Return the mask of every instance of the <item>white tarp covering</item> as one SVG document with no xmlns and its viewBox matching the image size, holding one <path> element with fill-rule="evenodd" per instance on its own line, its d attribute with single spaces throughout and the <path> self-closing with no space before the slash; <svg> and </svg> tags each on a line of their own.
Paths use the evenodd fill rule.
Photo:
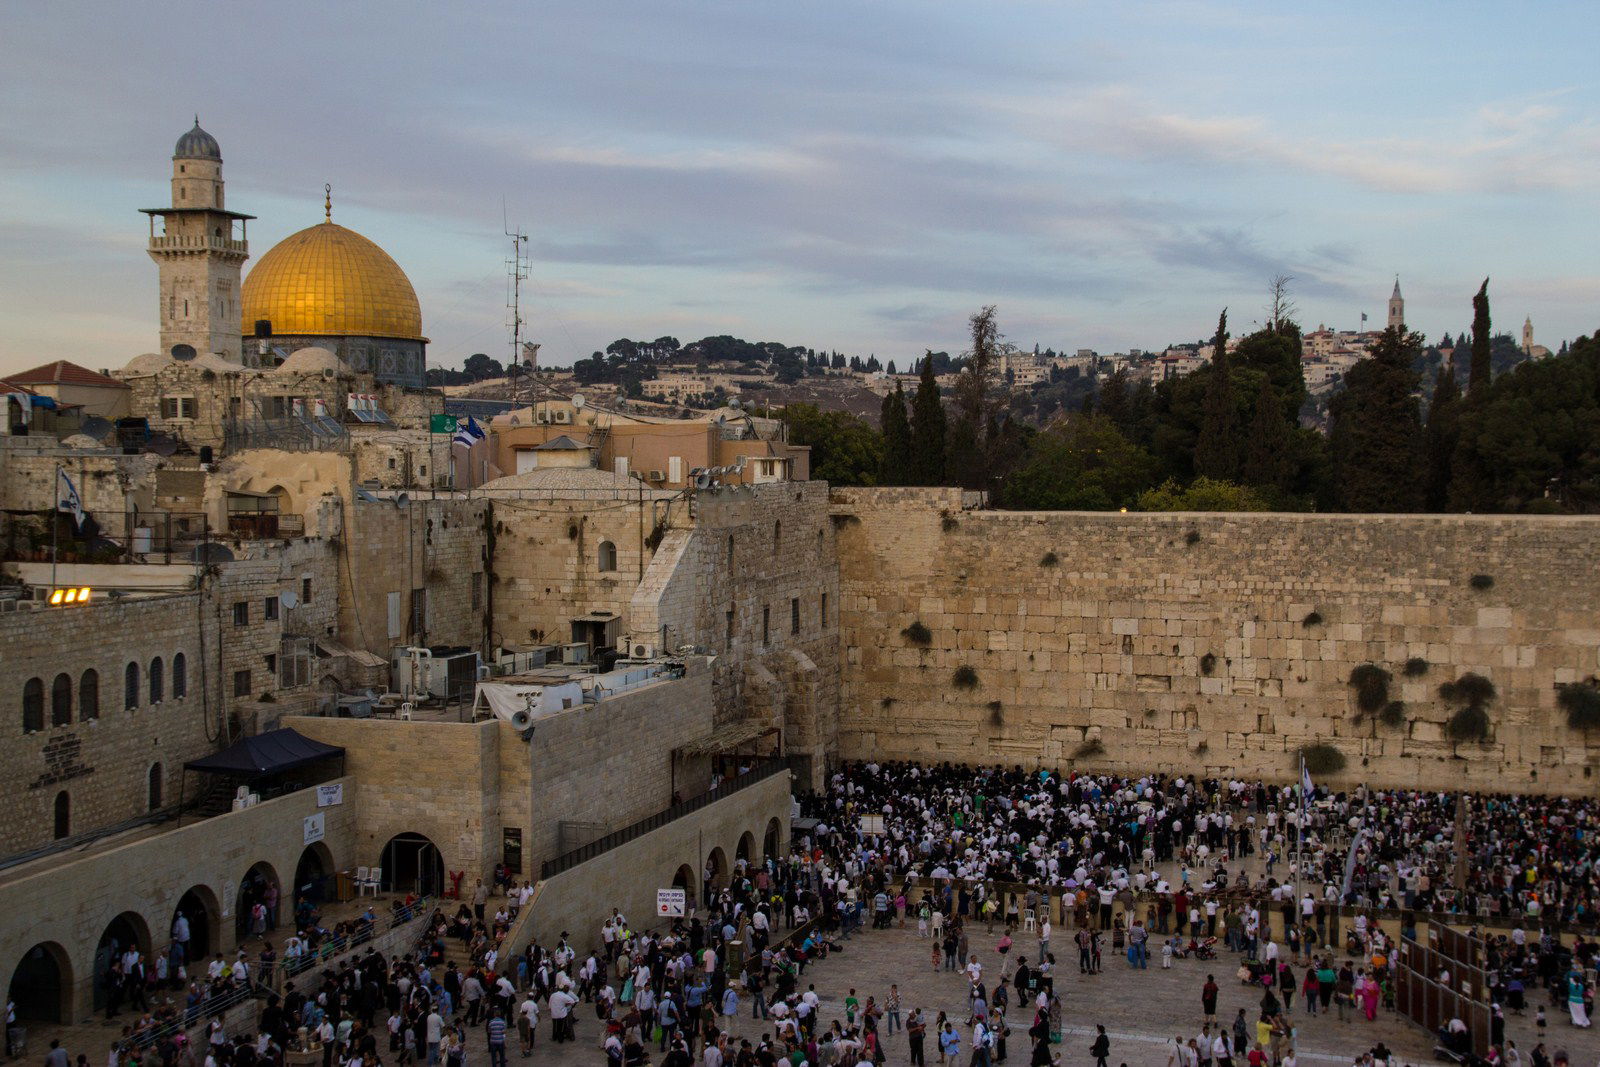
<svg viewBox="0 0 1600 1067">
<path fill-rule="evenodd" d="M 526 710 L 536 720 L 582 704 L 582 686 L 576 681 L 545 685 L 511 684 L 495 682 L 480 682 L 477 686 L 476 707 L 486 706 L 497 717 L 509 720 L 515 713 Z"/>
</svg>

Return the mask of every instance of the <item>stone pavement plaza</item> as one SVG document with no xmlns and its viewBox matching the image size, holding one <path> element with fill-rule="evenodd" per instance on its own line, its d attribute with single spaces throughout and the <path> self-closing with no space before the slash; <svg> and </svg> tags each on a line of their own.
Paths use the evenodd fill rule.
<svg viewBox="0 0 1600 1067">
<path fill-rule="evenodd" d="M 1101 975 L 1079 976 L 1069 931 L 1056 931 L 1051 947 L 1057 958 L 1064 1013 L 1063 1043 L 1053 1047 L 1065 1064 L 1093 1064 L 1088 1052 L 1096 1022 L 1106 1025 L 1111 1041 L 1110 1065 L 1166 1067 L 1172 1036 L 1195 1037 L 1201 1025 L 1200 990 L 1207 973 L 1216 974 L 1220 989 L 1218 1018 L 1229 1023 L 1242 1006 L 1253 1027 L 1260 995 L 1235 980 L 1239 957 L 1227 952 L 1213 962 L 1175 960 L 1171 971 L 1161 971 L 1157 957 L 1147 971 L 1132 971 L 1123 956 L 1107 954 Z M 823 1005 L 822 1022 L 843 1017 L 843 1000 L 852 986 L 863 1005 L 870 994 L 882 1002 L 892 981 L 900 985 L 904 1012 L 921 1005 L 931 1022 L 926 1054 L 930 1067 L 938 1063 L 931 1024 L 940 1009 L 950 1014 L 964 1040 L 968 982 L 960 972 L 934 972 L 929 939 L 918 939 L 913 922 L 904 929 L 856 933 L 841 952 L 807 967 L 799 987 L 814 983 Z M 1377 1021 L 1339 1022 L 1337 1015 L 1306 1017 L 1297 1000 L 1294 1015 L 1300 1064 L 1347 1065 L 1381 1039 L 1397 1054 L 1396 1063 L 1432 1063 L 1432 1041 L 1421 1029 L 1391 1013 L 1380 1011 Z M 509 1060 L 535 1066 L 604 1063 L 598 1044 L 600 1030 L 591 1004 L 578 1007 L 578 1042 L 556 1047 L 549 1039 L 549 1019 L 542 1019 L 534 1056 L 521 1062 L 513 1044 Z M 1567 1049 L 1575 1067 L 1600 1061 L 1600 1033 L 1573 1029 L 1564 1011 L 1548 1011 L 1547 1050 Z M 981 924 L 970 934 L 971 948 L 985 968 L 985 985 L 990 988 L 1001 959 L 995 949 L 999 934 L 986 935 Z M 1507 1018 L 1507 1037 L 1518 1045 L 1525 1065 L 1537 1040 L 1531 1002 L 1527 1016 Z M 1026 1067 L 1030 1051 L 1025 1032 L 1028 1021 L 1013 1006 L 1007 1063 Z M 768 1024 L 751 1018 L 748 998 L 742 997 L 736 1036 L 758 1039 Z M 904 1034 L 898 1033 L 886 1043 L 889 1064 L 899 1067 L 910 1062 Z M 483 1067 L 487 1059 L 480 1027 L 470 1041 L 468 1067 Z M 1025 949 L 1036 959 L 1037 936 L 1025 933 L 1017 936 L 1015 951 Z M 963 1039 L 962 1066 L 969 1054 Z M 652 1047 L 652 1062 L 661 1060 Z"/>
</svg>

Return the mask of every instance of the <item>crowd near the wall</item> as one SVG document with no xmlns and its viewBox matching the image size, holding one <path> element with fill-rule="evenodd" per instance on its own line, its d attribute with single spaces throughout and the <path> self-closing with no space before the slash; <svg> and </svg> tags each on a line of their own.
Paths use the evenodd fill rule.
<svg viewBox="0 0 1600 1067">
<path fill-rule="evenodd" d="M 1441 1029 L 1439 1045 L 1470 1061 L 1539 1067 L 1562 1059 L 1543 1039 L 1548 1022 L 1589 1026 L 1597 952 L 1582 931 L 1595 920 L 1596 803 L 1560 797 L 1469 796 L 1401 792 L 1341 793 L 1234 781 L 1076 776 L 1016 769 L 852 764 L 833 774 L 826 792 L 806 799 L 789 855 L 704 873 L 692 914 L 650 931 L 615 911 L 602 927 L 505 955 L 505 936 L 532 889 L 504 884 L 431 911 L 416 949 L 389 957 L 357 947 L 377 919 L 371 912 L 336 932 L 322 929 L 315 911 L 299 900 L 285 960 L 264 940 L 253 953 L 170 972 L 188 1002 L 138 1016 L 112 1048 L 111 1067 L 277 1067 L 291 1054 L 333 1067 L 462 1067 L 481 1054 L 495 1067 L 543 1042 L 587 1041 L 613 1067 L 659 1061 L 671 1067 L 862 1067 L 886 1062 L 1050 1065 L 1063 1060 L 1061 969 L 1136 971 L 1193 959 L 1197 1032 L 1172 1038 L 1170 1067 L 1296 1067 L 1297 1018 L 1330 1012 L 1360 1022 L 1394 1010 L 1396 945 L 1364 909 L 1387 907 L 1503 921 L 1511 932 L 1487 937 L 1486 966 L 1494 1008 L 1490 1048 L 1472 1048 L 1460 1019 Z M 817 991 L 806 970 L 868 926 L 913 928 L 927 943 L 928 966 L 963 986 L 963 1012 L 925 1012 L 892 983 L 887 989 Z M 249 1033 L 229 1035 L 221 997 L 252 985 L 252 973 L 282 976 Z M 1524 1053 L 1504 1038 L 1505 1014 L 1534 1013 L 1540 1040 Z M 1073 1023 L 1095 1025 L 1089 1056 L 1106 1067 L 1113 1040 L 1086 1003 L 1072 1009 Z M 1220 986 L 1248 982 L 1253 1011 L 1218 1016 Z M 1002 961 L 986 967 L 971 946 L 981 927 Z M 1351 1062 L 1387 1064 L 1393 1056 L 1379 1040 Z M 53 1047 L 47 1067 L 71 1067 L 67 1049 Z M 392 920 L 407 917 L 414 901 L 394 900 Z M 1334 911 L 1356 907 L 1338 938 Z"/>
</svg>

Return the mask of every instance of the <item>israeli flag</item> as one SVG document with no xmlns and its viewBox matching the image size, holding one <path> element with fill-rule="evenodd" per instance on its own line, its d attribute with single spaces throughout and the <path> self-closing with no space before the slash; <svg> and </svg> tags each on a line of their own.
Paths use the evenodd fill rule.
<svg viewBox="0 0 1600 1067">
<path fill-rule="evenodd" d="M 453 438 L 453 443 L 469 448 L 486 438 L 486 434 L 470 415 L 465 425 L 459 428 Z"/>
<path fill-rule="evenodd" d="M 57 467 L 57 511 L 72 513 L 75 528 L 81 528 L 86 517 L 79 492 L 64 469 Z"/>
</svg>

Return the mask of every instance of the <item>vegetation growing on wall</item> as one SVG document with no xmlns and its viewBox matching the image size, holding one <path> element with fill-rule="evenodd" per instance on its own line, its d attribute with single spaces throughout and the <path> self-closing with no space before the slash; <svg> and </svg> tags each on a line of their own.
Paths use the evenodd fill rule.
<svg viewBox="0 0 1600 1067">
<path fill-rule="evenodd" d="M 1381 711 L 1389 699 L 1389 687 L 1392 677 L 1389 671 L 1375 664 L 1365 662 L 1352 669 L 1348 683 L 1355 691 L 1358 718 L 1362 715 L 1373 715 Z"/>
<path fill-rule="evenodd" d="M 1442 683 L 1438 691 L 1441 698 L 1448 703 L 1460 705 L 1445 724 L 1444 735 L 1454 743 L 1469 742 L 1483 742 L 1488 739 L 1491 725 L 1486 706 L 1496 698 L 1496 689 L 1491 680 L 1472 672 L 1466 672 L 1453 682 Z"/>
<path fill-rule="evenodd" d="M 976 688 L 979 680 L 976 670 L 968 665 L 960 665 L 954 672 L 952 678 L 952 684 L 958 688 L 967 689 Z"/>
<path fill-rule="evenodd" d="M 914 621 L 901 631 L 902 635 L 909 641 L 915 644 L 925 646 L 931 643 L 932 633 L 926 625 L 919 621 Z"/>
<path fill-rule="evenodd" d="M 1600 726 L 1600 686 L 1593 677 L 1585 681 L 1561 685 L 1558 689 L 1557 699 L 1560 706 L 1566 713 L 1568 726 L 1574 729 L 1587 730 Z"/>
<path fill-rule="evenodd" d="M 1307 771 L 1313 775 L 1324 775 L 1337 773 L 1345 768 L 1347 761 L 1343 753 L 1331 744 L 1320 742 L 1303 746 L 1299 753 L 1303 760 Z"/>
</svg>

